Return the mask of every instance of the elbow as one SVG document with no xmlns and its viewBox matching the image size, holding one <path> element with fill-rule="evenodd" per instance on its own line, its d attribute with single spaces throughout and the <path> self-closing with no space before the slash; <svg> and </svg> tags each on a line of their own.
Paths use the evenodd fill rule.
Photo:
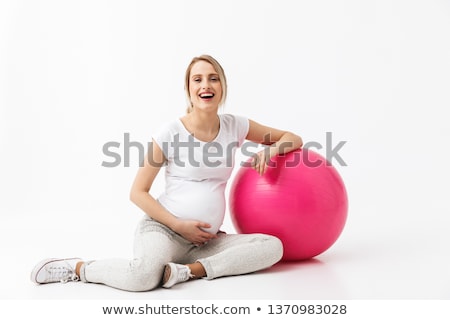
<svg viewBox="0 0 450 320">
<path fill-rule="evenodd" d="M 292 150 L 296 150 L 302 148 L 303 144 L 303 142 L 302 138 L 298 135 L 291 132 L 289 132 L 290 137 L 289 139 L 291 143 L 292 149 Z"/>
<path fill-rule="evenodd" d="M 129 194 L 129 200 L 133 203 L 135 203 L 135 193 L 133 189 L 132 189 Z"/>
<path fill-rule="evenodd" d="M 134 188 L 133 187 L 130 191 L 129 195 L 129 199 L 132 203 L 137 204 L 137 201 L 139 192 Z"/>
<path fill-rule="evenodd" d="M 145 197 L 149 195 L 149 190 L 136 188 L 137 187 L 133 187 L 130 191 L 129 196 L 130 201 L 139 207 L 143 200 L 144 201 Z"/>
<path fill-rule="evenodd" d="M 303 141 L 301 137 L 291 132 L 286 132 L 283 137 L 278 150 L 278 154 L 283 154 L 300 149 L 303 145 Z"/>
<path fill-rule="evenodd" d="M 297 135 L 296 136 L 296 143 L 297 149 L 299 149 L 303 147 L 303 141 L 301 137 Z"/>
</svg>

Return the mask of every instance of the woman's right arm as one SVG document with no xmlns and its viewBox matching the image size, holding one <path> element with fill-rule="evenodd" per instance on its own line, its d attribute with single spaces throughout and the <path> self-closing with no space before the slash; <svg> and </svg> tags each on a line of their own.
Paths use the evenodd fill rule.
<svg viewBox="0 0 450 320">
<path fill-rule="evenodd" d="M 151 143 L 152 148 L 145 157 L 144 162 L 139 169 L 131 188 L 130 195 L 130 200 L 146 213 L 151 218 L 167 226 L 173 230 L 177 222 L 177 218 L 169 212 L 162 206 L 159 203 L 154 197 L 149 194 L 152 185 L 156 177 L 165 161 L 165 157 L 161 149 L 153 139 L 152 145 Z"/>
<path fill-rule="evenodd" d="M 166 159 L 161 149 L 153 139 L 152 148 L 145 157 L 144 162 L 139 169 L 131 188 L 130 195 L 130 200 L 146 213 L 151 218 L 165 225 L 185 238 L 195 244 L 199 245 L 216 237 L 204 231 L 200 228 L 210 228 L 209 224 L 200 221 L 188 220 L 180 220 L 164 208 L 149 192 L 155 179 Z"/>
</svg>

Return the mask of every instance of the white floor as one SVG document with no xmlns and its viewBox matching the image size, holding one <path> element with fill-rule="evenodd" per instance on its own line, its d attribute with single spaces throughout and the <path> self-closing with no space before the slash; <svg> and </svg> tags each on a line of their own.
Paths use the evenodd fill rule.
<svg viewBox="0 0 450 320">
<path fill-rule="evenodd" d="M 29 274 L 36 261 L 49 256 L 65 257 L 78 256 L 87 259 L 115 256 L 129 256 L 135 219 L 111 218 L 111 223 L 103 224 L 100 220 L 86 225 L 79 221 L 68 223 L 68 219 L 59 219 L 57 214 L 39 215 L 34 218 L 25 216 L 2 217 L 0 228 L 0 246 L 2 254 L 1 272 L 3 276 L 0 292 L 0 299 L 194 299 L 424 299 L 450 299 L 450 259 L 448 251 L 450 236 L 448 232 L 449 218 L 444 215 L 435 215 L 429 224 L 412 219 L 406 225 L 400 220 L 391 219 L 390 226 L 381 220 L 370 219 L 351 207 L 346 227 L 338 241 L 328 250 L 314 259 L 302 262 L 280 263 L 268 270 L 254 274 L 217 279 L 212 281 L 200 280 L 181 284 L 170 289 L 159 289 L 151 292 L 137 293 L 124 292 L 101 285 L 76 283 L 43 285 L 37 286 L 29 281 Z M 104 228 L 100 234 L 96 228 Z"/>
</svg>

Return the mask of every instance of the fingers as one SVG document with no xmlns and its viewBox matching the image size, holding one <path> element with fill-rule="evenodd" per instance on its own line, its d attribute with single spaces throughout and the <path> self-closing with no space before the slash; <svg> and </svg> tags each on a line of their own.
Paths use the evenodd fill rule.
<svg viewBox="0 0 450 320">
<path fill-rule="evenodd" d="M 202 242 L 206 242 L 213 239 L 217 238 L 217 234 L 213 234 L 206 231 L 200 229 L 201 231 L 198 236 Z"/>
<path fill-rule="evenodd" d="M 266 152 L 262 151 L 261 151 L 257 153 L 253 156 L 252 166 L 254 170 L 255 169 L 259 175 L 263 175 L 266 172 L 267 168 L 268 159 L 266 159 Z"/>
<path fill-rule="evenodd" d="M 197 222 L 197 225 L 195 225 L 199 228 L 204 228 L 206 229 L 211 228 L 211 225 L 207 223 L 203 222 Z"/>
<path fill-rule="evenodd" d="M 216 236 L 218 235 L 210 233 L 204 230 L 205 229 L 211 228 L 211 225 L 207 223 L 201 222 L 197 222 L 196 225 L 197 229 L 196 234 L 193 241 L 191 242 L 195 245 L 200 246 L 205 244 L 209 241 L 218 237 Z"/>
<path fill-rule="evenodd" d="M 215 238 L 216 237 L 202 237 L 193 242 L 194 245 L 199 246 L 205 245 L 211 240 Z"/>
</svg>

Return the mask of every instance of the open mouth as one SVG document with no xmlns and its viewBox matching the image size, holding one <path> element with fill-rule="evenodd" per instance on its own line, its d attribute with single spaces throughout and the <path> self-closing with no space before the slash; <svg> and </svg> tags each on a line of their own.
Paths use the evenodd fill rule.
<svg viewBox="0 0 450 320">
<path fill-rule="evenodd" d="M 214 94 L 212 93 L 202 93 L 199 95 L 201 99 L 210 99 L 214 97 Z"/>
</svg>

